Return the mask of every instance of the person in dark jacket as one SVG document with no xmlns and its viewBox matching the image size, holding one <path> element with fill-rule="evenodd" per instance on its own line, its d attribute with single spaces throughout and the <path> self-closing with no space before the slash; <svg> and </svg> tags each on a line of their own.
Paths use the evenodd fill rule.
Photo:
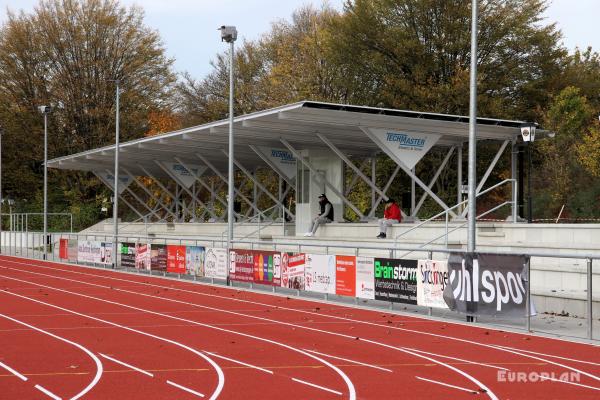
<svg viewBox="0 0 600 400">
<path fill-rule="evenodd" d="M 318 228 L 322 224 L 329 223 L 333 221 L 334 217 L 334 212 L 332 204 L 329 201 L 324 193 L 319 196 L 320 213 L 312 222 L 310 230 L 303 235 L 311 238 L 315 234 Z"/>
</svg>

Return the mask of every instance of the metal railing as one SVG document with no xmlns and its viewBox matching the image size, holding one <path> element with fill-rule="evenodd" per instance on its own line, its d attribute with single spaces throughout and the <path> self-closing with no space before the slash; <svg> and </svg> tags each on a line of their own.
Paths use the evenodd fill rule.
<svg viewBox="0 0 600 400">
<path fill-rule="evenodd" d="M 442 235 L 424 244 L 423 246 L 433 243 L 435 241 L 445 237 L 445 245 L 448 246 L 448 237 L 449 233 L 453 232 L 465 226 L 466 222 L 449 232 L 449 212 L 468 203 L 468 199 L 446 209 L 441 212 L 397 235 L 394 239 L 394 244 L 397 245 L 400 238 L 417 229 L 422 227 L 427 224 L 444 216 L 445 220 L 445 234 Z M 492 191 L 497 188 L 508 183 L 514 184 L 517 181 L 514 179 L 506 179 L 480 192 L 476 196 L 477 198 Z M 514 201 L 507 201 L 487 211 L 476 217 L 477 218 L 481 218 L 499 209 L 508 204 L 514 205 Z"/>
<path fill-rule="evenodd" d="M 43 218 L 44 213 L 0 213 L 0 219 L 3 217 L 9 217 L 9 231 L 29 231 L 29 226 L 32 219 L 31 217 L 39 217 Z M 73 213 L 47 213 L 46 215 L 49 217 L 58 217 L 65 216 L 69 217 L 70 232 L 73 232 Z"/>
<path fill-rule="evenodd" d="M 459 249 L 426 249 L 412 246 L 366 245 L 358 245 L 349 243 L 319 242 L 296 240 L 273 242 L 268 243 L 252 240 L 235 239 L 233 243 L 236 248 L 264 249 L 268 248 L 274 251 L 294 251 L 313 254 L 337 252 L 374 257 L 393 258 L 400 251 L 425 253 L 427 259 L 440 259 L 454 253 L 464 253 Z M 586 264 L 585 274 L 587 278 L 585 304 L 587 327 L 586 338 L 597 340 L 593 334 L 593 262 L 600 259 L 600 253 L 560 253 L 520 252 L 517 254 L 528 256 L 530 260 L 540 258 L 544 260 L 553 258 L 563 260 L 569 259 L 584 260 Z M 35 259 L 42 259 L 44 242 L 42 233 L 37 232 L 16 232 L 3 232 L 1 239 L 1 253 Z M 136 243 L 189 245 L 222 248 L 226 247 L 226 240 L 213 237 L 178 238 L 138 236 L 133 235 L 119 235 L 118 242 Z M 47 241 L 49 261 L 68 262 L 59 258 L 59 244 L 61 239 L 102 241 L 112 244 L 113 236 L 109 234 L 104 235 L 67 233 L 51 233 Z M 202 277 L 162 272 L 160 274 L 181 279 L 190 279 L 214 283 L 225 284 L 225 281 L 203 279 Z M 313 296 L 317 293 L 296 290 L 290 293 L 286 288 L 269 287 L 271 291 L 302 296 Z M 368 300 L 366 304 L 362 298 L 360 303 L 372 307 L 380 307 L 387 304 L 387 308 L 394 309 L 394 303 Z M 527 311 L 531 302 L 531 275 L 529 271 L 531 261 L 527 267 Z M 132 272 L 152 274 L 152 270 L 145 271 L 123 268 L 120 262 L 120 254 L 115 254 L 114 259 L 116 267 Z M 533 332 L 530 313 L 526 312 L 522 328 Z M 112 262 L 103 265 L 78 262 L 76 258 L 67 261 L 94 267 L 112 267 Z M 501 255 L 513 255 L 518 253 L 485 250 L 486 253 Z M 417 306 L 413 306 L 419 311 L 427 311 L 431 316 L 432 310 Z M 344 300 L 331 295 L 325 295 L 326 300 Z M 406 304 L 400 304 L 405 310 Z M 354 298 L 356 305 L 359 298 Z M 259 285 L 254 289 L 262 289 Z M 448 317 L 449 313 L 441 316 Z M 541 328 L 536 331 L 544 332 Z"/>
</svg>

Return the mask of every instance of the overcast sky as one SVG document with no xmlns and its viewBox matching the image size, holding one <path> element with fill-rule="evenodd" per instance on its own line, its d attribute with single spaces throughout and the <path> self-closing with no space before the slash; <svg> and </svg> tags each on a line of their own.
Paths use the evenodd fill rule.
<svg viewBox="0 0 600 400">
<path fill-rule="evenodd" d="M 144 8 L 146 15 L 146 24 L 160 32 L 169 56 L 175 59 L 175 68 L 178 72 L 189 71 L 194 78 L 203 78 L 210 70 L 210 60 L 214 58 L 215 54 L 225 49 L 226 45 L 220 42 L 217 27 L 224 24 L 237 26 L 242 38 L 253 40 L 269 30 L 271 22 L 283 19 L 288 19 L 294 10 L 306 3 L 321 6 L 322 0 L 139 0 L 120 0 L 124 5 L 136 4 Z M 583 49 L 591 45 L 596 51 L 600 50 L 600 29 L 597 24 L 600 13 L 600 0 L 553 0 L 546 14 L 548 21 L 556 21 L 564 36 L 564 43 L 571 50 L 578 46 Z M 38 0 L 0 0 L 0 22 L 6 19 L 6 9 L 31 11 Z M 345 0 L 328 0 L 331 6 L 341 9 Z"/>
</svg>

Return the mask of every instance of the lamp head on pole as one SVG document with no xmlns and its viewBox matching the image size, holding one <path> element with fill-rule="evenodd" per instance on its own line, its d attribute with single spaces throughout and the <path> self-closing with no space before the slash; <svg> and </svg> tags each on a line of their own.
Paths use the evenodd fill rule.
<svg viewBox="0 0 600 400">
<path fill-rule="evenodd" d="M 217 29 L 221 31 L 221 40 L 226 42 L 229 43 L 235 42 L 237 39 L 237 34 L 238 36 L 237 30 L 235 26 L 226 26 L 224 25 Z"/>
<path fill-rule="evenodd" d="M 532 123 L 525 123 L 527 124 L 522 124 L 520 128 L 522 138 L 524 142 L 532 142 L 535 140 L 535 136 L 537 125 L 538 124 Z"/>
<path fill-rule="evenodd" d="M 43 106 L 39 106 L 38 109 L 41 114 L 47 114 L 51 113 L 52 109 L 51 106 L 41 105 Z"/>
</svg>

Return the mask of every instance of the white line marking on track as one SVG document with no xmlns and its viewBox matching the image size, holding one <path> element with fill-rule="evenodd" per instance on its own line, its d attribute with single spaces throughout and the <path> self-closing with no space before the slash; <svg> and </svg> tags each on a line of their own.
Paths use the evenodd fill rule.
<svg viewBox="0 0 600 400">
<path fill-rule="evenodd" d="M 182 390 L 197 396 L 201 397 L 205 397 L 205 395 L 201 393 L 186 387 L 173 382 L 169 380 L 167 380 L 166 383 Z"/>
<path fill-rule="evenodd" d="M 99 353 L 101 356 L 109 360 L 126 367 L 131 369 L 148 376 L 153 378 L 153 374 L 149 372 L 131 365 L 106 355 Z"/>
<path fill-rule="evenodd" d="M 0 290 L 0 292 L 41 304 L 70 313 L 118 327 L 123 329 L 170 343 L 196 354 L 210 363 L 216 371 L 218 376 L 218 385 L 210 399 L 215 400 L 219 395 L 224 385 L 224 375 L 220 367 L 209 357 L 202 353 L 192 348 L 178 342 L 141 331 L 112 322 L 104 320 L 58 306 L 25 296 L 9 292 L 5 290 Z M 48 286 L 36 284 L 32 282 L 29 284 L 50 288 L 58 291 L 69 292 L 64 290 L 52 288 Z M 6 277 L 10 279 L 14 280 L 15 278 Z M 92 296 L 80 295 L 86 297 L 90 297 Z M 70 400 L 78 399 L 75 397 Z"/>
<path fill-rule="evenodd" d="M 472 361 L 454 357 L 437 354 L 411 348 L 406 348 L 406 349 L 420 353 L 434 356 L 453 360 L 475 365 L 483 366 L 496 369 L 507 371 L 509 371 L 509 369 L 489 364 Z"/>
<path fill-rule="evenodd" d="M 582 384 L 554 378 L 550 377 L 546 377 L 540 374 L 537 374 L 540 379 L 543 380 L 548 380 L 556 382 L 564 383 L 587 388 L 600 391 L 600 388 L 595 387 Z"/>
<path fill-rule="evenodd" d="M 89 350 L 83 346 L 79 344 L 46 331 L 13 318 L 3 314 L 0 314 L 0 317 L 10 320 L 16 323 L 27 327 L 34 330 L 52 337 L 58 340 L 65 342 L 74 346 L 81 350 L 91 357 L 94 362 L 96 366 L 96 373 L 93 379 L 83 390 L 73 397 L 72 396 L 71 400 L 76 400 L 82 397 L 94 387 L 100 379 L 102 375 L 103 371 L 103 367 L 101 361 Z"/>
<path fill-rule="evenodd" d="M 312 354 L 308 353 L 289 345 L 280 342 L 224 328 L 214 326 L 196 321 L 173 316 L 112 301 L 62 289 L 26 281 L 16 278 L 0 275 L 3 278 L 50 289 L 60 292 L 67 293 L 77 296 L 144 312 L 149 314 L 156 315 L 220 331 L 234 334 L 277 345 L 304 355 L 320 362 L 333 370 L 343 379 L 347 386 L 349 393 L 349 400 L 356 400 L 356 391 L 354 385 L 350 379 L 343 371 L 327 361 Z M 87 315 L 83 314 L 54 305 L 4 290 L 0 290 L 0 292 L 43 304 L 61 310 L 116 326 L 173 343 L 177 343 L 168 339 L 162 338 L 140 331 Z M 219 379 L 220 384 L 218 389 L 210 399 L 216 399 L 221 390 L 224 379 L 222 372 L 219 367 L 220 374 Z M 214 366 L 218 367 L 211 359 L 204 355 L 201 356 L 205 358 Z M 144 295 L 150 297 L 155 297 L 162 300 L 175 301 L 156 296 Z M 350 338 L 348 335 L 336 334 L 337 335 Z M 45 275 L 33 272 L 27 271 L 32 274 Z M 53 277 L 58 279 L 69 280 L 65 278 Z M 326 331 L 314 330 L 318 331 L 333 334 Z M 98 286 L 100 285 L 89 284 L 92 286 Z M 185 301 L 180 303 L 188 304 Z M 244 316 L 244 314 L 234 313 Z M 139 295 L 143 294 L 132 292 Z M 191 351 L 196 351 L 188 348 Z M 185 345 L 177 344 L 181 346 Z"/>
<path fill-rule="evenodd" d="M 587 364 L 598 366 L 600 366 L 600 363 L 590 362 L 591 361 L 586 361 L 575 359 L 564 357 L 553 355 L 531 351 L 514 348 L 513 348 L 506 346 L 496 345 L 499 347 L 506 349 L 527 353 L 544 356 L 558 359 L 570 361 Z"/>
<path fill-rule="evenodd" d="M 304 349 L 305 351 L 323 356 L 348 362 L 355 364 L 372 368 L 388 372 L 393 372 L 392 370 L 374 365 L 361 362 L 353 360 L 335 356 L 328 354 L 322 353 L 312 350 Z"/>
<path fill-rule="evenodd" d="M 18 372 L 0 361 L 0 367 L 2 367 L 14 375 L 19 378 L 23 381 L 27 381 L 28 379 L 28 378 Z"/>
<path fill-rule="evenodd" d="M 58 396 L 46 389 L 40 385 L 35 385 L 35 388 L 42 392 L 48 396 L 55 400 L 62 400 L 61 397 Z"/>
<path fill-rule="evenodd" d="M 420 380 L 429 382 L 447 387 L 456 389 L 471 393 L 472 394 L 479 394 L 479 392 L 475 390 L 470 389 L 457 386 L 437 381 L 424 378 L 417 376 L 415 376 L 415 378 Z"/>
<path fill-rule="evenodd" d="M 316 388 L 329 392 L 339 395 L 342 395 L 342 393 L 338 391 L 331 389 L 302 380 L 295 378 L 290 378 L 294 381 L 300 383 Z"/>
<path fill-rule="evenodd" d="M 212 356 L 226 360 L 235 363 L 251 368 L 259 370 L 270 374 L 274 374 L 274 372 L 267 369 L 256 366 L 240 361 L 223 356 L 211 352 L 205 351 L 205 353 L 209 354 Z"/>
</svg>

